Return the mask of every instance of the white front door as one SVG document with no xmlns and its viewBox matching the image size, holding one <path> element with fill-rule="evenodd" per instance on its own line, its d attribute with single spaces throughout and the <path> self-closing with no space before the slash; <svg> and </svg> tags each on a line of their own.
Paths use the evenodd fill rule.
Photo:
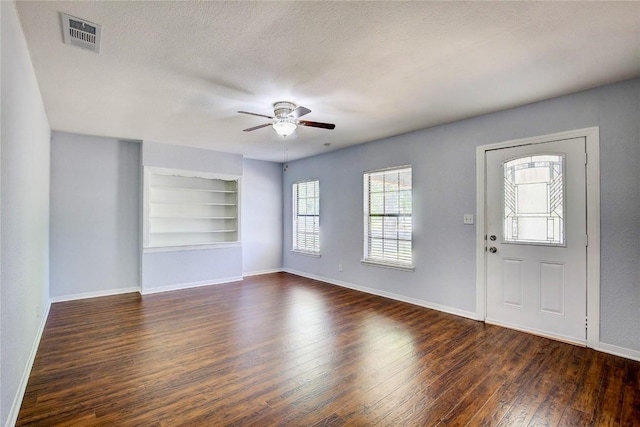
<svg viewBox="0 0 640 427">
<path fill-rule="evenodd" d="M 573 138 L 486 151 L 486 190 L 485 197 L 486 217 L 486 321 L 558 339 L 582 344 L 586 343 L 587 282 L 586 247 L 586 138 Z"/>
</svg>

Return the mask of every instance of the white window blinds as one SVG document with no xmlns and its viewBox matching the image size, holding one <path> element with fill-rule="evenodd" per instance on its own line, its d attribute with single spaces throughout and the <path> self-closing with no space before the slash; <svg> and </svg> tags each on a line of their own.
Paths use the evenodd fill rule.
<svg viewBox="0 0 640 427">
<path fill-rule="evenodd" d="M 364 173 L 365 219 L 365 261 L 402 266 L 412 266 L 412 170 L 410 165 L 397 168 Z"/>
<path fill-rule="evenodd" d="M 298 182 L 293 184 L 293 249 L 297 251 L 312 253 L 316 254 L 320 253 L 319 236 L 319 180 L 312 180 L 308 181 Z"/>
</svg>

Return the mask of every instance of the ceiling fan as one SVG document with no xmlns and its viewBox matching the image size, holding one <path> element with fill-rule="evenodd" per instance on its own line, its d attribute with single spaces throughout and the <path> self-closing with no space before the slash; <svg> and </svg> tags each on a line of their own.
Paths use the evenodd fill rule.
<svg viewBox="0 0 640 427">
<path fill-rule="evenodd" d="M 296 106 L 293 102 L 280 101 L 273 104 L 274 112 L 274 116 L 270 116 L 261 114 L 243 111 L 237 111 L 238 113 L 268 118 L 272 120 L 272 122 L 248 128 L 243 130 L 245 132 L 253 131 L 265 127 L 272 126 L 279 135 L 285 138 L 293 133 L 296 129 L 298 125 L 327 129 L 331 130 L 335 128 L 335 124 L 317 122 L 302 120 L 298 119 L 312 111 L 302 106 Z"/>
</svg>

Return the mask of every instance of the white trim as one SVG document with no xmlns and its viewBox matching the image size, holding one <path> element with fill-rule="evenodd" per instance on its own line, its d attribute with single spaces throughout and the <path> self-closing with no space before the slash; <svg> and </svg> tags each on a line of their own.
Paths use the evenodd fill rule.
<svg viewBox="0 0 640 427">
<path fill-rule="evenodd" d="M 381 173 L 385 172 L 390 171 L 405 169 L 410 169 L 412 168 L 412 164 L 406 164 L 404 165 L 394 166 L 377 169 L 369 170 L 364 171 L 363 174 L 372 174 Z"/>
<path fill-rule="evenodd" d="M 413 272 L 415 269 L 413 264 L 409 264 L 405 265 L 397 263 L 386 262 L 367 259 L 362 259 L 360 262 L 364 265 L 398 270 L 405 271 Z"/>
<path fill-rule="evenodd" d="M 142 176 L 143 179 L 141 183 L 142 185 L 143 198 L 142 217 L 142 231 L 143 235 L 142 241 L 143 253 L 149 245 L 149 218 L 150 208 L 149 185 L 151 173 L 151 168 L 140 165 L 143 171 Z"/>
<path fill-rule="evenodd" d="M 143 254 L 153 253 L 170 252 L 177 252 L 199 250 L 203 250 L 220 249 L 234 247 L 242 247 L 242 241 L 237 241 L 235 242 L 228 242 L 212 243 L 193 245 L 161 246 L 163 247 L 143 247 Z"/>
<path fill-rule="evenodd" d="M 587 336 L 586 345 L 591 348 L 599 349 L 600 303 L 600 173 L 599 150 L 599 127 L 587 128 L 479 146 L 476 149 L 476 201 L 477 205 L 476 252 L 476 320 L 486 321 L 486 293 L 485 246 L 486 224 L 485 211 L 486 169 L 486 158 L 485 153 L 490 150 L 547 142 L 557 140 L 576 138 L 585 138 L 588 161 L 586 166 L 587 220 L 587 232 L 589 236 L 589 243 L 587 247 Z"/>
<path fill-rule="evenodd" d="M 295 249 L 291 249 L 290 252 L 294 254 L 305 256 L 313 257 L 317 258 L 321 258 L 321 253 L 319 252 L 312 252 L 299 250 Z"/>
<path fill-rule="evenodd" d="M 347 288 L 362 292 L 379 296 L 423 307 L 466 318 L 476 320 L 476 314 L 472 312 L 415 298 L 409 297 L 364 286 L 336 280 L 322 276 L 315 275 L 295 270 L 285 268 L 283 271 L 292 274 Z"/>
<path fill-rule="evenodd" d="M 166 168 L 142 165 L 143 167 L 152 173 L 159 175 L 184 177 L 191 178 L 215 179 L 226 180 L 237 180 L 242 177 L 242 175 L 228 174 L 216 173 L 173 168 Z"/>
<path fill-rule="evenodd" d="M 43 335 L 52 302 L 48 302 L 42 315 L 41 322 L 38 328 L 38 330 L 21 379 L 17 393 L 16 393 L 5 424 L 5 427 L 10 427 L 15 426 L 17 420 L 28 382 L 31 371 L 34 363 L 38 348 Z"/>
<path fill-rule="evenodd" d="M 588 236 L 587 259 L 587 347 L 597 348 L 601 345 L 600 340 L 600 222 L 600 185 L 599 126 L 582 130 L 586 138 L 587 162 L 586 168 L 587 202 L 587 230 Z"/>
<path fill-rule="evenodd" d="M 140 288 L 136 286 L 137 287 L 132 287 L 113 289 L 100 291 L 79 293 L 75 294 L 65 295 L 53 297 L 50 300 L 51 303 L 93 298 L 107 296 L 117 295 L 121 294 L 139 292 Z"/>
<path fill-rule="evenodd" d="M 139 290 L 141 295 L 147 295 L 157 293 L 186 289 L 206 286 L 222 284 L 234 282 L 242 281 L 243 277 L 241 276 L 235 276 L 233 277 L 226 278 L 215 280 L 207 280 L 203 281 L 186 283 L 164 286 L 153 287 L 153 286 L 144 288 Z"/>
<path fill-rule="evenodd" d="M 640 351 L 617 346 L 610 344 L 603 343 L 599 343 L 599 346 L 595 349 L 597 350 L 614 355 L 630 359 L 637 361 L 640 361 Z"/>
<path fill-rule="evenodd" d="M 304 179 L 296 181 L 293 182 L 292 185 L 295 184 L 310 182 L 317 181 L 319 182 L 320 179 L 318 178 L 307 178 L 309 179 Z"/>
<path fill-rule="evenodd" d="M 268 274 L 283 272 L 283 268 L 277 268 L 275 269 L 270 269 L 257 271 L 247 272 L 243 272 L 243 277 L 248 277 L 261 275 Z"/>
<path fill-rule="evenodd" d="M 486 278 L 485 265 L 486 237 L 485 202 L 486 182 L 485 154 L 486 150 L 484 145 L 476 148 L 476 248 L 476 319 L 480 321 L 485 321 L 486 313 L 486 301 L 485 284 Z"/>
</svg>

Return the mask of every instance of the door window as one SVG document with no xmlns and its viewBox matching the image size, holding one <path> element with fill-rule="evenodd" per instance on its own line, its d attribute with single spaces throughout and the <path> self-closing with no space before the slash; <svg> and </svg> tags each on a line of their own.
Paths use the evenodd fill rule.
<svg viewBox="0 0 640 427">
<path fill-rule="evenodd" d="M 564 154 L 543 154 L 515 158 L 502 163 L 504 176 L 503 183 L 503 239 L 505 243 L 513 243 L 558 246 L 565 246 L 564 201 L 565 191 L 564 174 Z"/>
</svg>

